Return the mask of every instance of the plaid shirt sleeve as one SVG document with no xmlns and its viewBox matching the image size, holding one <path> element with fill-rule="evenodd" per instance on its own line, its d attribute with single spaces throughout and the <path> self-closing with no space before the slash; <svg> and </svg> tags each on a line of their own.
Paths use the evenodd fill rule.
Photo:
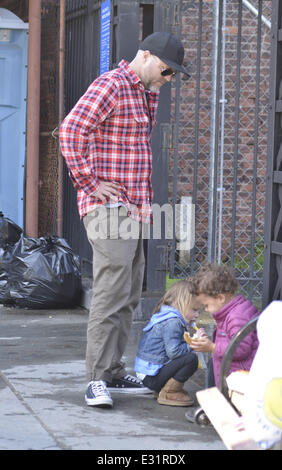
<svg viewBox="0 0 282 470">
<path fill-rule="evenodd" d="M 60 130 L 60 139 L 61 151 L 65 159 L 69 171 L 69 175 L 76 189 L 81 189 L 88 195 L 92 195 L 99 187 L 99 180 L 90 169 L 87 159 L 89 154 L 89 133 L 95 136 L 95 133 L 100 125 L 113 111 L 116 103 L 118 99 L 119 91 L 115 81 L 107 79 L 107 76 L 102 76 L 90 85 L 88 89 L 62 123 Z"/>
</svg>

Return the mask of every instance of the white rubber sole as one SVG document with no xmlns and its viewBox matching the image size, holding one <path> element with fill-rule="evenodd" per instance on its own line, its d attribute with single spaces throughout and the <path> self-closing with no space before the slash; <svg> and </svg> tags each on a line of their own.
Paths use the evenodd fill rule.
<svg viewBox="0 0 282 470">
<path fill-rule="evenodd" d="M 104 397 L 90 398 L 88 398 L 85 394 L 85 399 L 86 403 L 88 406 L 92 406 L 108 408 L 112 408 L 113 406 L 113 402 L 111 398 Z"/>
<path fill-rule="evenodd" d="M 143 394 L 152 394 L 153 392 L 153 391 L 146 387 L 142 388 L 118 387 L 107 387 L 107 390 L 111 393 L 134 394 L 132 395 Z"/>
</svg>

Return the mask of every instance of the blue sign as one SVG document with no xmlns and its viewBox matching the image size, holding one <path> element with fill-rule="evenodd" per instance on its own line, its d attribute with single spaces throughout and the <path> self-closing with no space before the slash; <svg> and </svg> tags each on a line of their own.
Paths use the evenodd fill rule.
<svg viewBox="0 0 282 470">
<path fill-rule="evenodd" d="M 104 0 L 101 6 L 100 34 L 100 74 L 101 74 L 109 70 L 110 45 L 110 37 L 111 15 L 111 0 Z"/>
</svg>

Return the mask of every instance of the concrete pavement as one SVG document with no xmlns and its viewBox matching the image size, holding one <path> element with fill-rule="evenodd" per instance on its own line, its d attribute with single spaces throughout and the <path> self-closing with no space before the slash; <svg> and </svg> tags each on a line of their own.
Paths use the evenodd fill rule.
<svg viewBox="0 0 282 470">
<path fill-rule="evenodd" d="M 101 409 L 87 406 L 83 400 L 86 387 L 85 370 L 85 354 L 88 311 L 82 308 L 66 310 L 28 310 L 0 307 L 0 450 L 158 450 L 169 450 L 175 452 L 191 450 L 224 450 L 225 447 L 212 426 L 201 428 L 197 425 L 188 423 L 184 416 L 186 408 L 161 406 L 153 399 L 152 395 L 124 395 L 120 393 L 112 394 L 114 401 L 114 409 Z M 135 320 L 124 359 L 131 373 L 137 346 L 144 323 Z M 204 385 L 203 373 L 200 369 L 187 384 L 186 389 L 193 394 Z"/>
</svg>

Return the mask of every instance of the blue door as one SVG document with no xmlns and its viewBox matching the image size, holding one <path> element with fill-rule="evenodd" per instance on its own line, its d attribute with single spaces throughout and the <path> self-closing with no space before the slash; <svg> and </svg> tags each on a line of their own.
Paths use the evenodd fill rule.
<svg viewBox="0 0 282 470">
<path fill-rule="evenodd" d="M 27 25 L 11 13 L 4 9 L 0 9 L 0 210 L 6 216 L 23 228 L 24 218 L 24 191 L 25 171 L 26 137 L 26 108 L 27 86 L 27 56 L 28 42 Z"/>
</svg>

